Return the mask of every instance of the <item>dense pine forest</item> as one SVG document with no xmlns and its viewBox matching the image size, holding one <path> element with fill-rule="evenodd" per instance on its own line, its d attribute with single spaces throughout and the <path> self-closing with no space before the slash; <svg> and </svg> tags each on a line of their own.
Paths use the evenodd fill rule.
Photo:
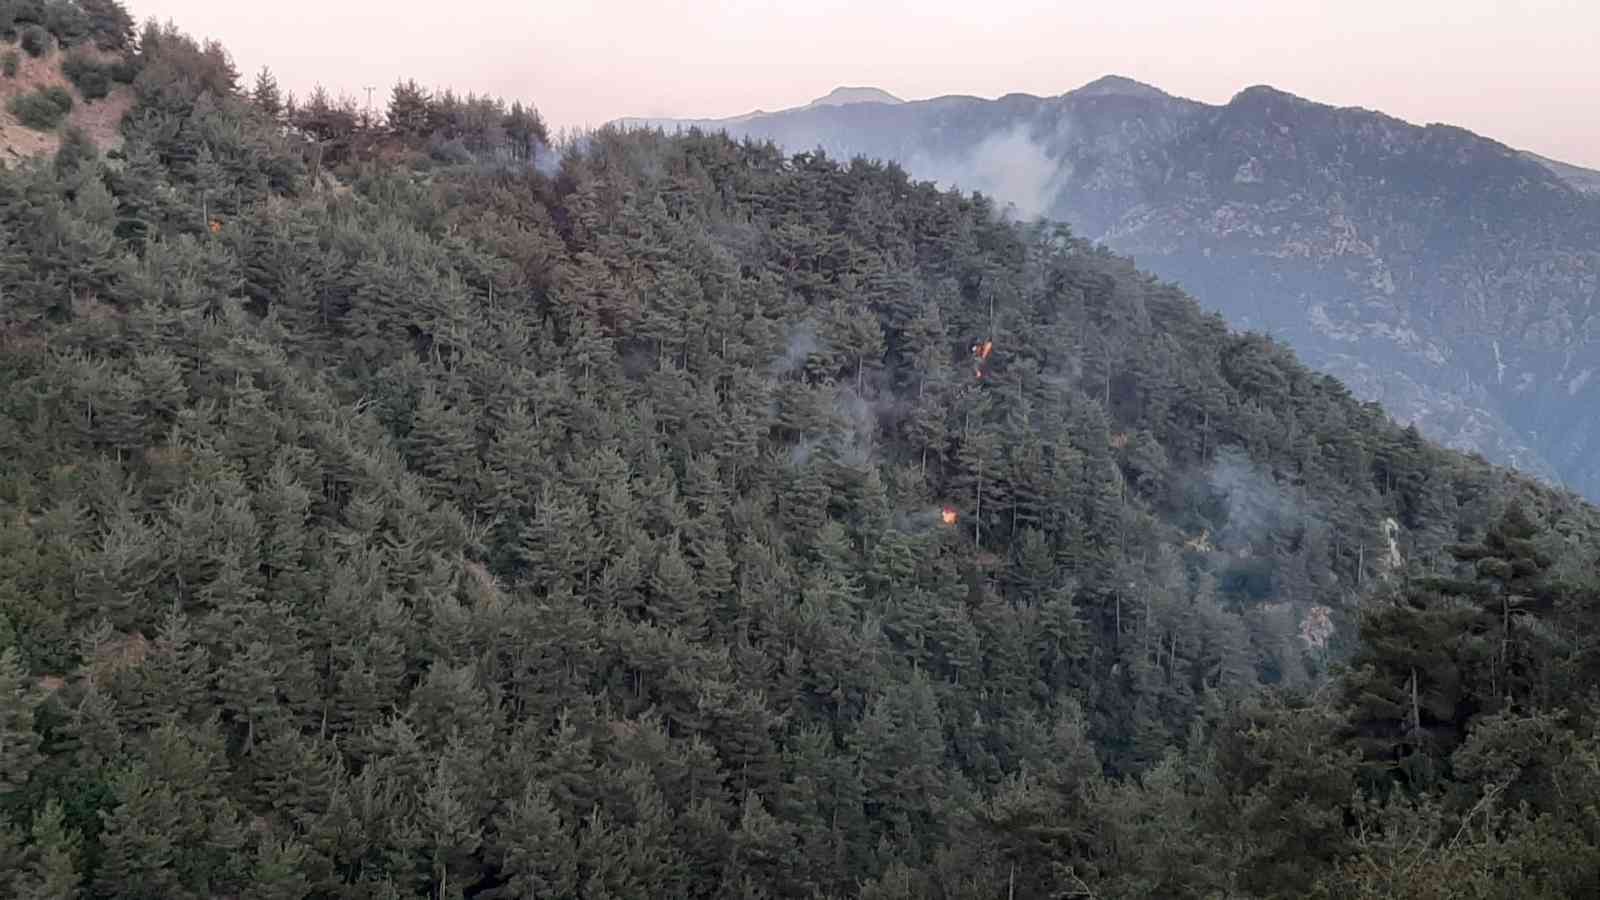
<svg viewBox="0 0 1600 900">
<path fill-rule="evenodd" d="M 1598 514 L 1579 500 L 1429 444 L 1261 336 L 1232 333 L 1189 298 L 1054 224 L 1009 222 L 989 200 L 912 181 L 896 167 L 696 134 L 601 131 L 556 143 L 531 107 L 398 85 L 381 123 L 322 93 L 293 103 L 265 72 L 246 85 L 221 47 L 131 20 L 110 0 L 0 3 L 2 32 L 114 52 L 134 103 L 112 148 L 67 133 L 57 154 L 0 171 L 0 893 L 17 898 L 542 898 L 1573 897 L 1600 891 Z"/>
</svg>

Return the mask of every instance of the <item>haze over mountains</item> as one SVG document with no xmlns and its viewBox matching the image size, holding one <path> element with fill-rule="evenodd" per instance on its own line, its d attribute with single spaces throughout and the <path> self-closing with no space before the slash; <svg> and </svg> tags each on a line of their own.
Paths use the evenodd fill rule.
<svg viewBox="0 0 1600 900">
<path fill-rule="evenodd" d="M 1135 257 L 1143 269 L 1177 282 L 1237 327 L 1263 331 L 1287 342 L 1307 362 L 1340 378 L 1361 398 L 1381 402 L 1396 418 L 1453 447 L 1480 452 L 1490 459 L 1600 497 L 1600 467 L 1591 462 L 1600 434 L 1587 414 L 1599 397 L 1596 306 L 1600 289 L 1600 173 L 1528 153 L 1448 125 L 1417 126 L 1372 110 L 1327 107 L 1266 86 L 1248 87 L 1223 106 L 1195 102 L 1130 79 L 1111 75 L 1059 96 L 943 97 L 906 103 L 853 88 L 800 108 L 723 120 L 621 120 L 624 126 L 703 127 L 775 142 L 793 152 L 818 147 L 833 156 L 863 155 L 901 162 L 914 176 L 987 193 L 1012 204 L 1019 215 L 1063 219 L 1079 234 Z"/>
<path fill-rule="evenodd" d="M 114 0 L 1 1 L 0 173 L 0 899 L 320 899 L 1054 900 L 1064 897 L 1272 900 L 1565 900 L 1600 882 L 1600 507 L 1428 442 L 1260 335 L 1234 333 L 1181 290 L 1051 221 L 1015 223 L 991 199 L 911 181 L 901 165 L 785 153 L 769 143 L 609 129 L 556 141 L 536 108 L 401 80 L 380 117 L 320 89 L 296 102 L 264 68 L 245 86 L 226 47 L 132 16 Z M 1257 146 L 1260 112 L 1148 114 L 1142 126 L 1255 149 L 1246 169 L 1086 113 L 1053 145 L 999 109 L 963 157 L 1015 197 L 1135 190 L 1147 168 L 1272 209 L 1276 179 L 1319 183 Z M 816 103 L 807 114 L 915 108 L 853 87 Z M 1139 85 L 1110 81 L 1082 102 L 1182 104 Z M 1141 240 L 1183 223 L 1205 210 L 1167 202 Z M 1317 170 L 1338 154 L 1313 140 L 1291 158 Z M 1129 223 L 1106 199 L 1100 233 Z"/>
</svg>

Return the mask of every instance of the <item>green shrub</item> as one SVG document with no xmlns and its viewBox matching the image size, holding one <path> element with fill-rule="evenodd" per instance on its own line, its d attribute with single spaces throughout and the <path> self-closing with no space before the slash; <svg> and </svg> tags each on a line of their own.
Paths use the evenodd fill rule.
<svg viewBox="0 0 1600 900">
<path fill-rule="evenodd" d="M 87 18 L 87 26 L 97 45 L 103 50 L 123 51 L 128 50 L 133 42 L 134 20 L 122 3 L 115 0 L 77 0 L 76 5 L 83 10 Z"/>
<path fill-rule="evenodd" d="M 63 47 L 72 46 L 86 39 L 91 34 L 91 21 L 85 11 L 76 3 L 56 1 L 46 5 L 44 9 L 44 25 L 50 33 L 56 36 Z"/>
<path fill-rule="evenodd" d="M 42 131 L 53 130 L 73 108 L 73 100 L 70 92 L 58 86 L 38 89 L 32 93 L 12 98 L 7 108 L 27 127 Z"/>
<path fill-rule="evenodd" d="M 86 133 L 76 126 L 68 126 L 64 131 L 61 144 L 55 156 L 54 163 L 57 173 L 64 174 L 76 171 L 86 163 L 98 157 L 98 149 Z"/>
<path fill-rule="evenodd" d="M 125 85 L 133 83 L 140 71 L 139 61 L 134 57 L 127 55 L 109 67 L 109 74 L 112 80 Z"/>
<path fill-rule="evenodd" d="M 80 92 L 86 100 L 93 100 L 105 97 L 110 92 L 112 66 L 104 65 L 92 59 L 86 54 L 80 51 L 73 51 L 62 65 L 63 74 L 77 86 Z"/>
<path fill-rule="evenodd" d="M 39 25 L 32 25 L 22 31 L 20 43 L 23 50 L 33 57 L 40 57 L 48 53 L 53 44 L 53 38 L 47 29 Z"/>
<path fill-rule="evenodd" d="M 16 77 L 20 67 L 20 53 L 14 49 L 9 49 L 0 55 L 0 70 L 6 78 Z"/>
<path fill-rule="evenodd" d="M 44 24 L 46 20 L 45 0 L 9 0 L 5 5 L 9 7 L 15 21 L 21 25 L 34 24 Z"/>
<path fill-rule="evenodd" d="M 24 125 L 35 130 L 46 131 L 54 129 L 64 117 L 64 112 L 55 104 L 38 92 L 13 98 L 8 105 L 8 109 Z"/>
</svg>

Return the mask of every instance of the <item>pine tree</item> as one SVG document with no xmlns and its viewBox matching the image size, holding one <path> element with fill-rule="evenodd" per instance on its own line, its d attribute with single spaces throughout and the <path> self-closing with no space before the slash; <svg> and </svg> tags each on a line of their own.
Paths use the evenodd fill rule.
<svg viewBox="0 0 1600 900">
<path fill-rule="evenodd" d="M 470 666 L 453 667 L 441 660 L 434 663 L 421 683 L 411 693 L 408 717 L 424 740 L 436 749 L 441 748 L 450 740 L 457 737 L 481 745 L 494 740 L 495 717 L 492 697 L 477 684 L 474 669 Z"/>
<path fill-rule="evenodd" d="M 1579 897 L 1600 870 L 1586 798 L 1600 789 L 1587 690 L 1600 670 L 1592 573 L 1600 516 L 1576 499 L 1431 445 L 1261 338 L 1234 334 L 1170 286 L 1056 225 L 1016 226 L 992 200 L 913 181 L 899 167 L 711 135 L 601 130 L 554 150 L 535 110 L 488 97 L 397 86 L 384 136 L 325 90 L 273 120 L 270 71 L 243 95 L 225 54 L 157 24 L 144 34 L 119 152 L 102 160 L 74 140 L 57 160 L 0 172 L 0 318 L 0 682 L 0 893 L 25 896 L 702 897 L 1372 896 L 1416 890 Z M 971 344 L 993 339 L 988 365 L 974 372 Z"/>
<path fill-rule="evenodd" d="M 235 652 L 227 661 L 218 674 L 219 705 L 224 713 L 230 715 L 243 734 L 241 754 L 249 755 L 254 749 L 260 733 L 270 731 L 273 721 L 283 715 L 278 700 L 278 687 L 288 670 L 287 664 L 276 658 L 272 648 L 262 640 L 257 640 Z"/>
<path fill-rule="evenodd" d="M 1539 529 L 1521 504 L 1513 504 L 1489 531 L 1481 545 L 1451 547 L 1451 553 L 1458 561 L 1472 565 L 1476 578 L 1469 580 L 1434 578 L 1422 583 L 1449 596 L 1459 596 L 1474 604 L 1482 621 L 1473 628 L 1499 644 L 1490 651 L 1490 681 L 1483 701 L 1491 711 L 1503 701 L 1511 702 L 1538 689 L 1542 641 L 1532 623 L 1553 611 L 1560 596 L 1546 574 L 1554 562 L 1538 545 Z"/>
<path fill-rule="evenodd" d="M 662 550 L 650 578 L 651 597 L 649 605 L 655 619 L 664 625 L 674 628 L 689 641 L 703 641 L 709 633 L 709 619 L 705 605 L 701 602 L 701 589 L 694 579 L 694 573 L 678 548 L 678 539 L 675 535 Z"/>
<path fill-rule="evenodd" d="M 311 883 L 305 872 L 310 854 L 304 845 L 292 839 L 276 840 L 263 835 L 259 844 L 249 884 L 242 896 L 246 900 L 294 900 L 311 893 Z"/>
<path fill-rule="evenodd" d="M 724 884 L 737 884 L 744 880 L 753 885 L 779 885 L 792 882 L 794 876 L 793 839 L 784 825 L 769 812 L 758 793 L 751 792 L 746 795 L 738 828 L 732 836 L 731 859 L 722 879 Z"/>
<path fill-rule="evenodd" d="M 117 700 L 120 714 L 128 724 L 143 727 L 151 727 L 174 716 L 183 719 L 199 718 L 205 708 L 212 667 L 207 649 L 195 641 L 192 629 L 186 617 L 172 610 L 164 619 L 150 647 L 148 660 L 136 670 L 124 673 L 125 679 L 118 682 Z"/>
<path fill-rule="evenodd" d="M 418 802 L 416 826 L 421 836 L 422 850 L 426 854 L 430 896 L 440 898 L 458 896 L 472 879 L 469 867 L 482 840 L 482 827 L 470 810 L 463 804 L 455 774 L 442 762 L 430 769 L 422 786 Z"/>
<path fill-rule="evenodd" d="M 0 801 L 26 786 L 33 771 L 41 762 L 39 751 L 40 738 L 34 728 L 35 711 L 42 699 L 30 684 L 15 647 L 7 647 L 0 651 Z"/>
<path fill-rule="evenodd" d="M 1344 688 L 1359 745 L 1375 765 L 1397 768 L 1410 782 L 1427 783 L 1439 775 L 1446 756 L 1465 739 L 1471 720 L 1514 703 L 1518 695 L 1536 700 L 1547 684 L 1544 642 L 1532 621 L 1535 613 L 1551 611 L 1557 598 L 1545 574 L 1551 563 L 1536 544 L 1537 526 L 1515 505 L 1491 527 L 1482 544 L 1454 546 L 1451 554 L 1474 570 L 1472 578 L 1432 577 L 1417 580 L 1361 624 L 1362 644 Z"/>
<path fill-rule="evenodd" d="M 478 455 L 475 432 L 470 418 L 457 407 L 449 403 L 435 391 L 430 388 L 424 390 L 418 401 L 407 442 L 407 454 L 416 470 L 447 485 L 464 500 L 467 486 L 474 482 Z"/>
<path fill-rule="evenodd" d="M 227 211 L 229 196 L 232 185 L 228 174 L 209 145 L 202 145 L 198 149 L 194 165 L 194 177 L 198 198 L 197 208 L 195 212 L 197 231 L 208 233 L 212 231 L 214 222 L 219 221 L 217 217 Z"/>
<path fill-rule="evenodd" d="M 558 896 L 574 895 L 577 890 L 576 856 L 568 830 L 543 788 L 531 781 L 520 796 L 496 819 L 497 849 L 500 868 L 507 881 L 501 893 L 505 897 Z"/>
<path fill-rule="evenodd" d="M 31 832 L 31 860 L 27 870 L 18 876 L 15 888 L 17 900 L 76 900 L 81 894 L 82 875 L 80 869 L 82 839 L 78 832 L 67 827 L 62 806 L 59 800 L 51 798 L 35 816 Z"/>
<path fill-rule="evenodd" d="M 939 762 L 944 753 L 939 714 L 932 688 L 925 675 L 914 673 L 906 683 L 892 686 L 870 706 L 851 742 L 861 762 L 868 818 L 875 822 L 880 833 L 910 834 L 936 814 L 952 787 L 938 776 Z"/>
<path fill-rule="evenodd" d="M 0 879 L 0 886 L 23 887 L 23 880 L 20 874 L 26 855 L 22 836 L 7 823 L 0 823 L 0 873 L 6 873 Z"/>
<path fill-rule="evenodd" d="M 284 106 L 278 83 L 268 67 L 264 66 L 257 75 L 251 94 L 251 100 L 261 112 L 270 118 L 276 120 L 284 113 Z"/>
<path fill-rule="evenodd" d="M 431 96 L 412 79 L 402 82 L 397 82 L 392 91 L 387 113 L 388 125 L 400 134 L 414 136 L 430 133 L 430 106 L 432 102 Z"/>
<path fill-rule="evenodd" d="M 154 782 L 145 770 L 135 769 L 120 774 L 113 785 L 117 804 L 113 810 L 101 810 L 104 831 L 100 839 L 102 853 L 96 876 L 96 889 L 101 895 L 138 898 L 142 900 L 189 896 L 189 886 L 182 883 L 175 862 L 181 848 L 183 812 L 180 799 L 171 787 Z"/>
<path fill-rule="evenodd" d="M 563 587 L 570 588 L 583 582 L 581 565 L 586 556 L 579 538 L 588 532 L 587 508 L 569 487 L 547 484 L 542 487 L 532 519 L 524 526 L 519 554 L 526 568 L 530 583 L 548 592 L 554 592 Z"/>
</svg>

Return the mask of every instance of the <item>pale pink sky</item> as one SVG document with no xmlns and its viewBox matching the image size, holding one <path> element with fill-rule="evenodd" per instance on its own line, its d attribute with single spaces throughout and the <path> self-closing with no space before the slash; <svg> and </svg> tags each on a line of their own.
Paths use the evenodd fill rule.
<svg viewBox="0 0 1600 900">
<path fill-rule="evenodd" d="M 1600 0 L 1120 0 L 854 0 L 571 0 L 346 0 L 127 0 L 135 16 L 172 19 L 193 35 L 221 39 L 246 74 L 269 64 L 285 87 L 303 94 L 315 83 L 364 99 L 367 84 L 380 104 L 397 78 L 532 101 L 554 126 L 587 126 L 628 115 L 713 117 L 802 104 L 841 84 L 879 86 L 909 100 L 947 94 L 1062 93 L 1107 73 L 1123 74 L 1200 101 L 1223 102 L 1245 86 L 1266 83 L 1321 102 L 1376 108 L 1418 123 L 1446 122 L 1567 162 L 1600 168 Z"/>
</svg>

